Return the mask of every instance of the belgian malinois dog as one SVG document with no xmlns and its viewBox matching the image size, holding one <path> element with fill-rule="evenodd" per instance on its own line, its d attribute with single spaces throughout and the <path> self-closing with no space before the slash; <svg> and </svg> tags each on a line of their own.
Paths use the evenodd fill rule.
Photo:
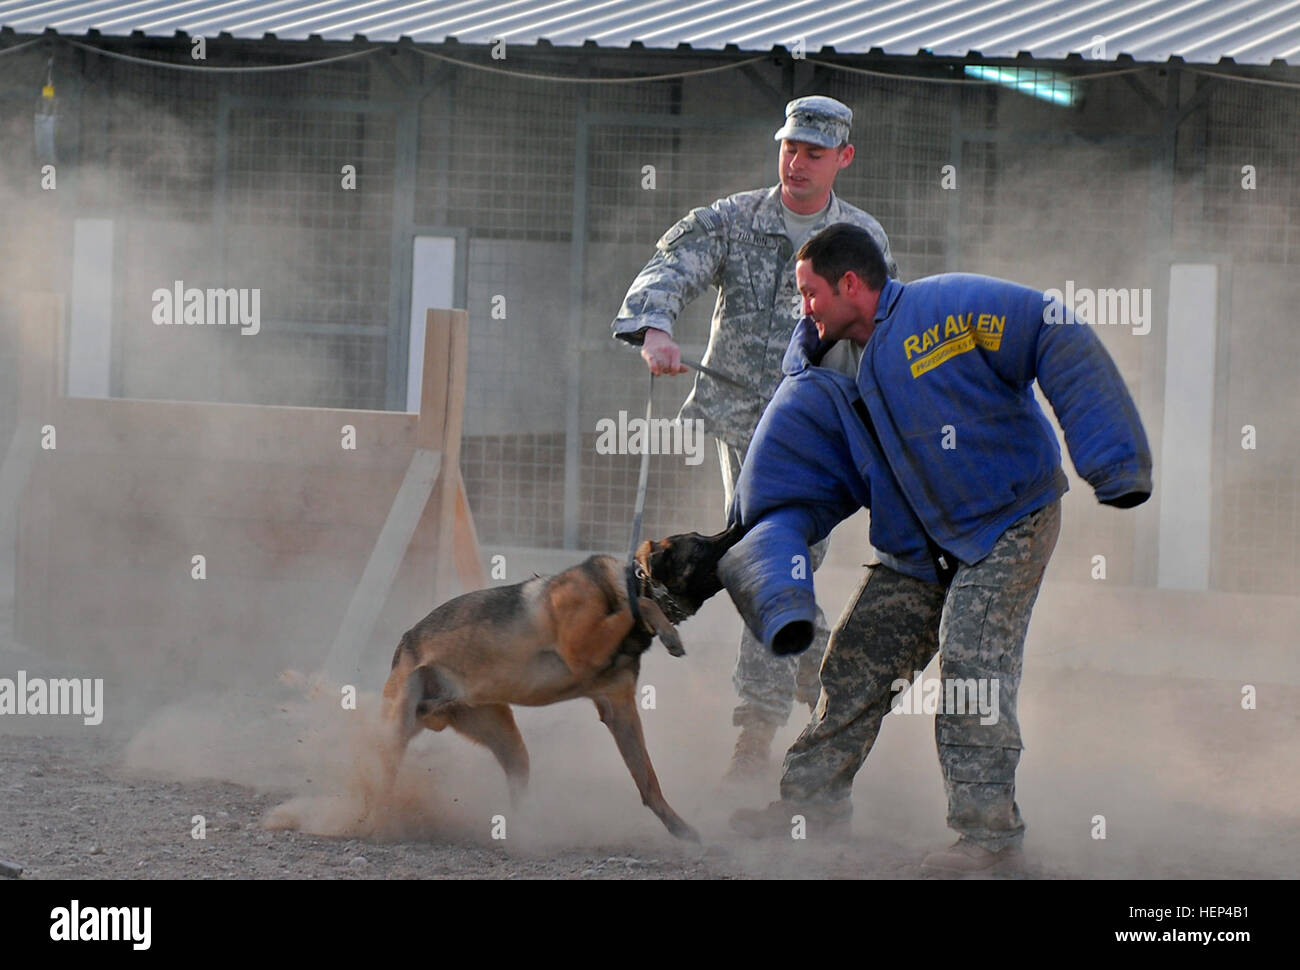
<svg viewBox="0 0 1300 970">
<path fill-rule="evenodd" d="M 630 606 L 626 565 L 610 556 L 595 556 L 557 575 L 464 594 L 439 606 L 401 637 L 382 696 L 382 799 L 390 797 L 404 750 L 421 727 L 439 732 L 448 726 L 490 749 L 506 773 L 512 803 L 517 805 L 529 777 L 529 757 L 509 705 L 539 706 L 580 697 L 590 698 L 612 734 L 644 802 L 676 837 L 698 841 L 698 834 L 665 801 L 647 751 L 634 696 L 641 657 L 658 635 L 672 656 L 685 655 L 674 625 L 689 617 L 723 587 L 717 575 L 718 560 L 742 535 L 737 528 L 711 536 L 688 533 L 639 544 L 633 576 L 642 623 L 635 622 Z"/>
</svg>

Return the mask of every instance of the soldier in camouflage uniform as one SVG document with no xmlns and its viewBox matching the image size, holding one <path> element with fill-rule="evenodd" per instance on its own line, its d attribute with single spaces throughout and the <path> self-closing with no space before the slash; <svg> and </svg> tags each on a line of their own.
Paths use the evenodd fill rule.
<svg viewBox="0 0 1300 970">
<path fill-rule="evenodd" d="M 714 285 L 719 290 L 703 365 L 753 389 L 753 394 L 701 372 L 678 417 L 684 420 L 700 418 L 717 441 L 727 508 L 755 425 L 781 378 L 781 362 L 801 307 L 794 280 L 794 254 L 806 238 L 827 225 L 845 221 L 869 230 L 885 254 L 891 276 L 898 276 L 886 235 L 874 217 L 838 199 L 831 190 L 836 174 L 853 160 L 854 149 L 848 142 L 852 112 L 847 106 L 827 97 L 804 97 L 787 104 L 785 124 L 773 137 L 781 143 L 778 186 L 733 195 L 692 211 L 663 235 L 651 260 L 633 281 L 613 325 L 613 336 L 641 346 L 652 374 L 684 374 L 678 347 L 672 340 L 673 326 L 683 306 Z M 764 650 L 746 627 L 732 681 L 741 699 L 732 720 L 741 730 L 728 777 L 754 777 L 765 768 L 774 732 L 789 719 L 793 697 L 812 706 L 818 698 L 817 668 L 829 635 L 824 616 L 818 611 L 816 641 L 799 661 Z M 812 568 L 818 568 L 827 550 L 824 540 L 809 551 Z"/>
</svg>

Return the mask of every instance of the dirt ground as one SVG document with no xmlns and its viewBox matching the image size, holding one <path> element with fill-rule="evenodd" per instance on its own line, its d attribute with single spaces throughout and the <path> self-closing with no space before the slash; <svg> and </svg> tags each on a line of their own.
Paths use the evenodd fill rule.
<svg viewBox="0 0 1300 970">
<path fill-rule="evenodd" d="M 890 716 L 855 786 L 853 838 L 842 845 L 790 839 L 754 843 L 729 833 L 726 818 L 736 806 L 761 806 L 776 795 L 777 763 L 762 784 L 740 791 L 721 784 L 735 730 L 729 725 L 731 639 L 715 642 L 687 642 L 691 657 L 675 661 L 660 650 L 647 656 L 641 683 L 656 686 L 657 705 L 643 712 L 648 745 L 669 801 L 704 836 L 701 846 L 679 843 L 642 805 L 611 740 L 587 701 L 519 712 L 520 727 L 532 755 L 532 788 L 518 816 L 508 808 L 504 779 L 490 755 L 449 732 L 416 738 L 403 765 L 400 810 L 379 828 L 357 829 L 357 803 L 370 772 L 366 727 L 374 693 L 362 693 L 357 711 L 279 684 L 255 690 L 198 692 L 170 703 L 137 704 L 91 729 L 74 718 L 6 717 L 0 724 L 0 858 L 24 866 L 24 879 L 377 878 L 575 879 L 921 878 L 920 857 L 950 841 L 930 715 Z M 1239 683 L 1136 677 L 1036 665 L 1030 650 L 1019 710 L 1026 747 L 1018 776 L 1018 800 L 1027 823 L 1025 868 L 994 878 L 1293 878 L 1300 875 L 1300 688 L 1257 683 L 1258 708 L 1243 710 Z M 9 643 L 0 675 L 67 676 Z M 806 715 L 799 710 L 777 740 L 777 757 L 797 734 Z M 303 829 L 267 829 L 268 819 Z M 1097 838 L 1099 815 L 1105 818 L 1105 839 Z M 205 838 L 193 837 L 201 815 Z"/>
</svg>

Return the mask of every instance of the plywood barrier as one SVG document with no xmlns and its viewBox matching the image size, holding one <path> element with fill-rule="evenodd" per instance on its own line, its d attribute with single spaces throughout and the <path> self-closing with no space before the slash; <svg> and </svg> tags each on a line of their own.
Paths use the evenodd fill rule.
<svg viewBox="0 0 1300 970">
<path fill-rule="evenodd" d="M 331 657 L 338 671 L 355 671 L 366 683 L 382 679 L 398 636 L 445 597 L 485 583 L 457 465 L 463 405 L 466 319 L 462 311 L 428 311 L 422 411 L 417 414 L 356 410 L 60 397 L 49 379 L 25 378 L 22 410 L 29 435 L 54 434 L 52 449 L 37 440 L 19 507 L 14 629 L 19 640 L 53 657 L 89 663 L 104 674 L 126 672 L 163 683 L 179 680 L 232 683 L 249 673 L 270 676 L 287 666 L 316 671 Z M 24 361 L 43 373 L 57 357 L 47 304 L 43 323 L 29 328 L 37 345 Z M 395 507 L 413 470 L 427 466 L 432 454 L 439 484 Z M 394 532 L 393 521 L 403 515 L 409 520 Z"/>
</svg>

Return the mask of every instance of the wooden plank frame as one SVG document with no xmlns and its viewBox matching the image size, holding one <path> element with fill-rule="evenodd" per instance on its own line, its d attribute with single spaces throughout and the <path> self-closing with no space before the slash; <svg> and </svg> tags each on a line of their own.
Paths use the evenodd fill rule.
<svg viewBox="0 0 1300 970">
<path fill-rule="evenodd" d="M 12 556 L 12 571 L 2 570 L 6 584 L 13 583 L 0 599 L 7 606 L 12 598 L 15 636 L 22 639 L 31 632 L 31 611 L 19 610 L 19 603 L 38 603 L 43 609 L 48 593 L 46 578 L 47 556 L 37 556 L 41 569 L 37 575 L 24 575 L 22 565 L 28 559 L 30 540 L 21 533 L 18 509 L 36 458 L 41 427 L 49 420 L 49 404 L 61 391 L 64 307 L 61 295 L 50 293 L 24 293 L 17 298 L 20 343 L 18 417 L 0 469 L 0 538 L 6 557 Z M 40 514 L 48 515 L 48 495 L 38 495 L 33 499 L 40 507 Z"/>
<path fill-rule="evenodd" d="M 421 526 L 430 536 L 435 553 L 434 603 L 485 585 L 478 543 L 458 463 L 467 377 L 468 324 L 466 311 L 427 309 L 420 410 L 416 434 L 416 447 L 406 474 L 320 674 L 326 683 L 338 684 L 352 681 L 360 672 L 362 656 L 403 557 Z"/>
<path fill-rule="evenodd" d="M 54 619 L 66 626 L 78 603 L 92 614 L 106 605 L 90 595 L 54 610 L 50 586 L 56 566 L 67 572 L 68 562 L 56 561 L 52 533 L 59 497 L 49 484 L 51 474 L 69 490 L 85 479 L 65 469 L 95 469 L 108 490 L 146 502 L 156 491 L 191 481 L 173 470 L 207 454 L 194 451 L 193 442 L 209 434 L 224 444 L 235 436 L 243 443 L 228 455 L 223 445 L 208 461 L 218 476 L 269 461 L 284 467 L 263 472 L 254 489 L 201 493 L 218 505 L 229 552 L 248 546 L 246 586 L 283 557 L 306 556 L 312 576 L 351 588 L 347 609 L 337 629 L 320 631 L 334 640 L 319 666 L 338 683 L 372 667 L 368 651 L 376 629 L 408 623 L 407 608 L 426 609 L 455 594 L 487 585 L 459 462 L 465 399 L 469 324 L 464 310 L 428 310 L 419 414 L 115 399 L 93 401 L 64 397 L 60 376 L 63 309 L 58 297 L 35 293 L 18 299 L 22 332 L 18 423 L 0 463 L 0 532 L 14 536 L 15 637 L 38 647 L 54 649 Z M 88 538 L 99 562 L 106 550 L 138 538 L 137 547 L 114 553 L 130 569 L 157 576 L 159 555 L 148 544 L 148 525 L 132 515 L 132 506 L 103 506 Z M 318 442 L 327 427 L 365 422 L 369 465 L 345 469 L 334 459 L 320 457 L 317 444 L 293 446 L 301 428 L 304 442 Z M 58 425 L 60 452 L 47 460 L 66 463 L 57 472 L 42 463 L 38 429 L 46 423 Z M 357 552 L 368 557 L 355 587 L 337 572 Z M 378 490 L 386 499 L 401 468 L 406 471 L 385 516 L 367 497 Z M 400 598 L 402 616 L 380 617 L 392 594 Z M 319 509 L 315 521 L 292 517 L 306 502 Z M 148 456 L 150 473 L 133 472 L 134 456 Z M 172 613 L 185 616 L 186 601 L 177 597 Z M 259 616 L 251 609 L 245 625 L 255 629 Z M 148 634 L 147 616 L 132 636 Z M 165 536 L 171 542 L 194 528 Z M 274 432 L 257 435 L 263 423 Z M 342 489 L 331 487 L 341 473 Z M 328 477 L 314 485 L 312 475 Z"/>
</svg>

